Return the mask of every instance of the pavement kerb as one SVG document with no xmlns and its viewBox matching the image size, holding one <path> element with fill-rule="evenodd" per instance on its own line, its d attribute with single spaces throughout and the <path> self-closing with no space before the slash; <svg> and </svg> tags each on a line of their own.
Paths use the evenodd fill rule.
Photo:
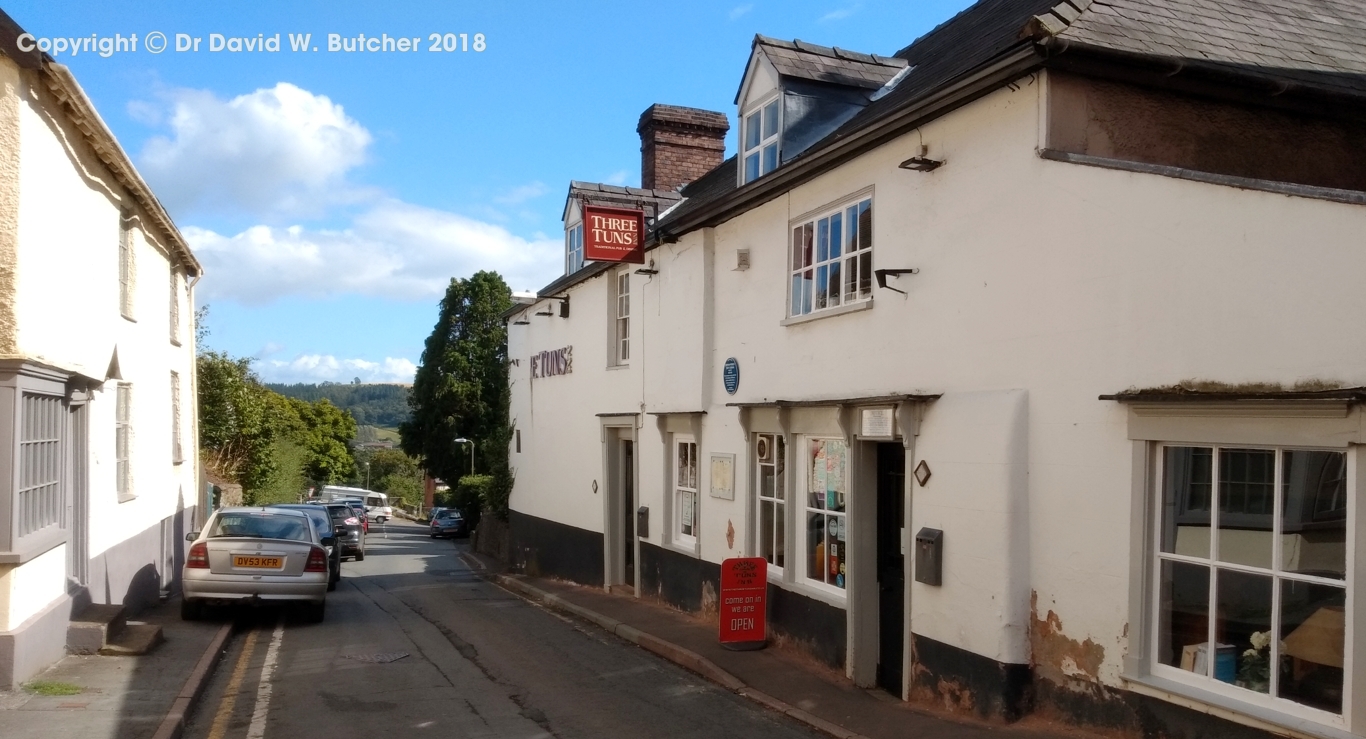
<svg viewBox="0 0 1366 739">
<path fill-rule="evenodd" d="M 745 684 L 738 678 L 697 653 L 574 603 L 535 587 L 518 578 L 492 572 L 488 577 L 497 583 L 529 599 L 576 616 L 593 623 L 623 639 L 694 672 L 744 697 L 838 739 L 864 739 L 868 738 L 820 718 Z"/>
<path fill-rule="evenodd" d="M 151 739 L 178 739 L 184 730 L 187 718 L 202 695 L 207 683 L 224 652 L 225 645 L 233 630 L 233 625 L 229 623 L 222 626 L 214 637 L 187 679 L 167 714 Z"/>
</svg>

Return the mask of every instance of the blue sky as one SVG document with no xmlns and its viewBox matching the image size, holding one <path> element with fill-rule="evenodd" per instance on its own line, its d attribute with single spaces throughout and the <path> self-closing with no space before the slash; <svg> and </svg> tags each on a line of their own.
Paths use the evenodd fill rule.
<svg viewBox="0 0 1366 739">
<path fill-rule="evenodd" d="M 269 381 L 410 381 L 448 279 L 491 268 L 505 275 L 513 289 L 538 289 L 562 272 L 560 216 L 569 179 L 639 185 L 639 143 L 634 127 L 641 111 L 657 102 L 723 111 L 733 120 L 727 155 L 735 151 L 733 98 L 755 33 L 890 55 L 970 3 L 966 0 L 846 2 L 840 0 L 655 3 L 585 2 L 276 2 L 272 3 L 68 2 L 27 0 L 4 2 L 3 9 L 36 38 L 165 34 L 173 47 L 162 53 L 60 54 L 190 241 L 207 270 L 197 288 L 199 304 L 210 304 L 210 348 L 257 358 L 256 370 Z M 327 53 L 329 34 L 423 38 L 418 53 Z M 281 52 L 210 52 L 214 33 L 229 37 L 281 36 Z M 431 33 L 485 34 L 485 51 L 429 52 Z M 176 33 L 202 38 L 199 51 L 174 52 Z M 306 33 L 319 52 L 291 52 L 289 35 Z"/>
</svg>

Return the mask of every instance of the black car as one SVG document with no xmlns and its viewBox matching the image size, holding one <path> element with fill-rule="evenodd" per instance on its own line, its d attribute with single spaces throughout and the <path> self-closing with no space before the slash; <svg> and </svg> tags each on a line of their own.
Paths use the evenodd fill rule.
<svg viewBox="0 0 1366 739">
<path fill-rule="evenodd" d="M 461 513 L 453 509 L 442 509 L 433 516 L 430 525 L 430 534 L 432 538 L 455 538 L 464 537 L 469 535 L 468 527 Z"/>
<path fill-rule="evenodd" d="M 343 503 L 325 503 L 318 506 L 327 510 L 335 527 L 346 529 L 347 536 L 337 538 L 341 546 L 341 558 L 353 557 L 355 561 L 363 561 L 365 556 L 364 531 L 362 520 L 358 518 L 353 508 Z"/>
<path fill-rule="evenodd" d="M 330 576 L 328 584 L 328 591 L 334 590 L 341 577 L 341 549 L 340 542 L 335 535 L 336 526 L 332 523 L 329 513 L 320 506 L 301 504 L 272 504 L 268 508 L 279 508 L 303 511 L 310 519 L 318 533 L 320 540 L 326 541 L 330 538 L 334 541 L 334 545 L 323 545 L 328 554 Z"/>
</svg>

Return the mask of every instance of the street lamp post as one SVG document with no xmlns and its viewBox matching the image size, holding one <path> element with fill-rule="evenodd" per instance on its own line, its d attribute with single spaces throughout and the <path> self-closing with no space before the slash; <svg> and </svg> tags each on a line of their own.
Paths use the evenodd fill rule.
<svg viewBox="0 0 1366 739">
<path fill-rule="evenodd" d="M 475 442 L 465 438 L 457 438 L 453 441 L 458 444 L 470 444 L 471 466 L 470 476 L 474 476 L 474 463 L 475 465 L 474 454 Z"/>
<path fill-rule="evenodd" d="M 365 460 L 366 480 L 365 488 L 369 491 L 370 477 L 370 462 Z"/>
</svg>

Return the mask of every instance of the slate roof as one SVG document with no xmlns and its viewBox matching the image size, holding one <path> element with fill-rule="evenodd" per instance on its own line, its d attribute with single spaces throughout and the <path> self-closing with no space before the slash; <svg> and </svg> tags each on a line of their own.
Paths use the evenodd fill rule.
<svg viewBox="0 0 1366 739">
<path fill-rule="evenodd" d="M 756 35 L 752 48 L 762 50 L 779 74 L 784 76 L 875 90 L 881 87 L 908 65 L 906 60 L 894 57 L 885 57 L 807 43 L 800 40 L 788 41 Z"/>
<path fill-rule="evenodd" d="M 676 204 L 684 197 L 679 192 L 671 190 L 634 188 L 607 184 L 576 181 L 571 181 L 563 217 L 567 217 L 569 204 L 573 199 L 601 205 L 640 208 L 647 210 L 647 217 L 654 217 Z"/>
<path fill-rule="evenodd" d="M 1159 62 L 1186 63 L 1219 69 L 1247 79 L 1264 78 L 1278 85 L 1301 85 L 1366 98 L 1366 1 L 1351 0 L 1061 0 L 981 0 L 894 54 L 912 68 L 893 89 L 782 167 L 792 167 L 898 111 L 916 105 L 971 72 L 1024 47 L 1035 47 L 1042 67 L 1051 55 L 1092 52 L 1143 57 Z M 662 228 L 723 199 L 737 189 L 733 158 L 682 191 L 688 199 L 662 219 Z M 823 59 L 855 58 L 853 52 L 831 49 L 816 56 Z M 794 41 L 792 48 L 813 56 L 817 47 Z M 755 43 L 773 44 L 775 55 L 783 43 L 757 36 Z M 762 187 L 763 178 L 745 187 Z"/>
</svg>

